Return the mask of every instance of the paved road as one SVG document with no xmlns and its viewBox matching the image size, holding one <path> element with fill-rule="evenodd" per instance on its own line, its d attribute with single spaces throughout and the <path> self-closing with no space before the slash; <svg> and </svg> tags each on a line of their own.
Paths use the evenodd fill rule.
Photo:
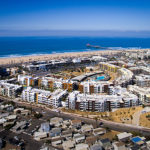
<svg viewBox="0 0 150 150">
<path fill-rule="evenodd" d="M 27 106 L 31 107 L 32 106 L 32 108 L 36 111 L 41 113 L 43 110 L 43 108 L 45 112 L 44 116 L 48 117 L 55 116 L 61 117 L 65 119 L 79 119 L 85 122 L 85 123 L 92 124 L 95 126 L 99 125 L 102 121 L 104 127 L 108 127 L 109 129 L 118 131 L 122 132 L 126 131 L 127 132 L 138 132 L 145 136 L 149 136 L 150 134 L 150 128 L 148 128 L 140 126 L 136 126 L 131 124 L 132 125 L 128 124 L 118 123 L 114 122 L 101 119 L 101 120 L 96 121 L 93 119 L 87 118 L 74 114 L 67 113 L 63 112 L 59 113 L 49 109 L 45 106 L 42 108 L 41 106 L 41 108 L 35 105 L 31 105 L 31 104 L 24 102 L 18 102 L 14 101 L 19 105 L 17 106 Z M 3 99 L 8 100 L 8 98 L 3 98 L 1 99 L 5 100 Z"/>
</svg>

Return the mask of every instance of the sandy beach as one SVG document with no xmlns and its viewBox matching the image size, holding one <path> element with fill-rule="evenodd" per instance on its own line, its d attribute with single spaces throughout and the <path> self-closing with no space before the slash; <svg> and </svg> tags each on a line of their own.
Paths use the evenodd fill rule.
<svg viewBox="0 0 150 150">
<path fill-rule="evenodd" d="M 51 54 L 45 55 L 33 55 L 29 56 L 15 57 L 4 58 L 0 58 L 0 65 L 7 65 L 21 63 L 36 61 L 40 61 L 56 59 L 71 57 L 79 57 L 83 56 L 98 55 L 103 55 L 107 54 L 109 55 L 120 52 L 121 51 L 123 50 L 102 50 L 98 51 L 78 52 L 62 53 Z M 133 49 L 131 50 L 125 50 L 128 51 L 141 51 L 146 49 Z"/>
</svg>

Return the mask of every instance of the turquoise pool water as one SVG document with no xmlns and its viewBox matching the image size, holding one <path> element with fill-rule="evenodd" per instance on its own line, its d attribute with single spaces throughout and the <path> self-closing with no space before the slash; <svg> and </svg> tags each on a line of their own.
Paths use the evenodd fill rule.
<svg viewBox="0 0 150 150">
<path fill-rule="evenodd" d="M 105 76 L 100 76 L 96 78 L 96 82 L 97 81 L 105 79 Z"/>
</svg>

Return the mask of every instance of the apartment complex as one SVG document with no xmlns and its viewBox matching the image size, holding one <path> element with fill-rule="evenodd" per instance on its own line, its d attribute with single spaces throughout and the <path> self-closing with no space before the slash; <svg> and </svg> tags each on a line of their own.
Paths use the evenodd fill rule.
<svg viewBox="0 0 150 150">
<path fill-rule="evenodd" d="M 12 98 L 14 98 L 18 96 L 18 94 L 20 94 L 22 90 L 22 86 L 17 85 L 8 83 L 3 81 L 1 81 L 0 84 L 0 95 L 5 96 Z"/>
<path fill-rule="evenodd" d="M 113 84 L 109 83 L 111 82 L 106 81 L 102 82 L 104 81 L 84 81 L 86 82 L 81 82 L 79 85 L 79 86 L 78 90 L 82 93 L 90 94 L 97 93 L 107 93 L 108 91 L 108 87 Z"/>
<path fill-rule="evenodd" d="M 44 90 L 32 88 L 30 87 L 26 88 L 28 89 L 23 90 L 22 95 L 22 100 L 35 103 L 40 104 L 51 105 L 49 106 L 57 107 L 61 106 L 61 100 L 66 94 L 67 96 L 67 91 L 62 91 L 64 90 L 59 89 L 52 93 L 52 92 Z"/>
<path fill-rule="evenodd" d="M 117 71 L 120 67 L 117 66 L 109 63 L 104 62 L 100 62 L 99 65 L 101 70 L 105 71 L 109 71 L 114 73 L 118 72 Z"/>
<path fill-rule="evenodd" d="M 134 85 L 130 85 L 128 88 L 129 91 L 138 96 L 139 100 L 143 103 L 147 103 L 150 104 L 150 88 L 145 87 L 141 87 Z"/>
<path fill-rule="evenodd" d="M 134 81 L 137 86 L 142 87 L 149 87 L 150 85 L 150 76 L 148 75 L 141 74 L 136 76 L 135 77 Z"/>
<path fill-rule="evenodd" d="M 53 88 L 62 88 L 63 79 L 61 78 L 59 79 L 51 77 L 41 77 L 43 78 L 39 78 L 38 81 L 38 86 L 39 88 L 42 87 L 50 89 Z"/>
<path fill-rule="evenodd" d="M 84 110 L 93 111 L 103 112 L 104 111 L 110 111 L 115 108 L 119 108 L 126 107 L 136 106 L 139 105 L 138 97 L 135 95 L 127 92 L 121 95 L 100 95 L 92 94 L 94 95 L 84 94 L 80 94 L 76 91 L 75 91 L 71 93 L 70 93 L 66 102 L 66 107 L 72 109 Z"/>
<path fill-rule="evenodd" d="M 28 86 L 36 86 L 38 83 L 38 78 L 36 77 L 34 77 L 26 75 L 18 75 L 18 81 L 21 85 Z"/>
</svg>

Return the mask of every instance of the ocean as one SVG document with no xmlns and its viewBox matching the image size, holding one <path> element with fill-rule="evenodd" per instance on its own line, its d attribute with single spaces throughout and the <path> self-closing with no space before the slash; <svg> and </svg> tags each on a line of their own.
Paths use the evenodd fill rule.
<svg viewBox="0 0 150 150">
<path fill-rule="evenodd" d="M 87 42 L 88 43 L 92 45 L 97 45 L 103 47 L 108 47 L 112 49 L 122 49 L 127 48 L 131 49 L 136 48 L 150 48 L 150 38 L 112 38 L 92 37 L 0 37 L 0 57 L 12 57 L 28 55 L 39 55 L 56 53 L 75 52 L 90 51 L 101 50 L 99 49 L 98 49 L 86 47 Z"/>
</svg>

